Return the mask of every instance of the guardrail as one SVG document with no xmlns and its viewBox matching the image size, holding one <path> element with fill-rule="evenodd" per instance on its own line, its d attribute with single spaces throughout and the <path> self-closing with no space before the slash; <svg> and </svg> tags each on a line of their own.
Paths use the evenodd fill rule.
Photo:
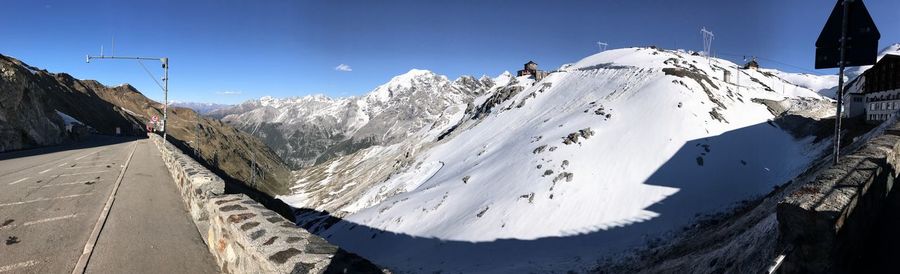
<svg viewBox="0 0 900 274">
<path fill-rule="evenodd" d="M 855 263 L 864 252 L 864 244 L 868 229 L 874 225 L 885 207 L 887 196 L 890 192 L 900 167 L 900 123 L 893 119 L 875 131 L 877 134 L 860 145 L 859 149 L 841 158 L 839 163 L 821 170 L 812 181 L 807 182 L 788 195 L 778 204 L 776 211 L 779 224 L 779 248 L 784 249 L 791 248 L 790 257 L 781 264 L 780 273 L 851 273 Z"/>
<path fill-rule="evenodd" d="M 158 147 L 167 166 L 197 227 L 209 249 L 224 273 L 382 273 L 380 269 L 370 262 L 354 254 L 349 253 L 296 225 L 243 194 L 226 194 L 224 181 L 203 166 L 157 135 L 150 133 L 150 137 Z"/>
</svg>

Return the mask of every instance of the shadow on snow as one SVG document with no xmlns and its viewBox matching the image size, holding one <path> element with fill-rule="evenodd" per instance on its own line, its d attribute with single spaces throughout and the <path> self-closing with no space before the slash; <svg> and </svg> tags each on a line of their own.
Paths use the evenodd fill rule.
<svg viewBox="0 0 900 274">
<path fill-rule="evenodd" d="M 468 242 L 416 236 L 388 231 L 355 223 L 335 217 L 329 213 L 305 208 L 293 209 L 278 200 L 270 201 L 267 205 L 304 227 L 349 251 L 360 255 L 383 267 L 402 272 L 462 271 L 466 272 L 582 271 L 599 265 L 604 259 L 658 240 L 668 232 L 677 233 L 681 228 L 695 223 L 701 215 L 724 211 L 743 200 L 763 195 L 799 174 L 813 158 L 795 139 L 772 123 L 762 123 L 726 132 L 720 135 L 688 141 L 647 179 L 644 184 L 677 188 L 677 192 L 644 209 L 656 213 L 656 217 L 631 220 L 609 224 L 599 224 L 576 235 L 546 237 L 532 240 L 500 239 L 488 242 Z"/>
</svg>

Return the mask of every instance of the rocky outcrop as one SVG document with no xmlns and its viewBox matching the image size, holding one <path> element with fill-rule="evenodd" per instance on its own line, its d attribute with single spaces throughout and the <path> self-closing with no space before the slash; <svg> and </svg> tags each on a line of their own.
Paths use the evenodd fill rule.
<svg viewBox="0 0 900 274">
<path fill-rule="evenodd" d="M 12 60 L 0 55 L 0 152 L 31 147 L 57 144 L 62 141 L 65 129 L 61 118 L 48 106 L 40 98 L 46 97 L 46 93 L 35 85 L 32 81 L 28 81 L 28 75 L 32 74 L 31 69 L 20 65 L 16 65 Z"/>
<path fill-rule="evenodd" d="M 321 238 L 297 226 L 243 194 L 224 194 L 224 181 L 157 135 L 150 134 L 151 139 L 156 143 L 168 168 L 197 227 L 209 249 L 224 273 L 382 273 L 380 269 L 368 261 L 358 256 L 347 252 Z"/>
<path fill-rule="evenodd" d="M 569 134 L 565 137 L 563 137 L 563 144 L 569 145 L 572 144 L 580 143 L 578 138 L 588 139 L 593 136 L 595 132 L 590 128 L 586 128 Z"/>
</svg>

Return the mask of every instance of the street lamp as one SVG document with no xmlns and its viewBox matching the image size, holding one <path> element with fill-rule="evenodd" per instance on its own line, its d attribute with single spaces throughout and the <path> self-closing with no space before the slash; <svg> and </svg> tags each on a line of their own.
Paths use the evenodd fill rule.
<svg viewBox="0 0 900 274">
<path fill-rule="evenodd" d="M 90 63 L 91 59 L 115 59 L 132 60 L 136 60 L 140 62 L 142 60 L 149 60 L 160 61 L 164 70 L 164 76 L 162 79 L 164 83 L 162 87 L 164 92 L 164 97 L 163 122 L 162 126 L 163 136 L 164 140 L 167 140 L 167 133 L 166 128 L 167 124 L 168 90 L 168 72 L 169 66 L 167 57 L 138 57 L 116 56 L 104 56 L 101 52 L 101 56 L 94 56 L 86 55 L 86 63 Z"/>
</svg>

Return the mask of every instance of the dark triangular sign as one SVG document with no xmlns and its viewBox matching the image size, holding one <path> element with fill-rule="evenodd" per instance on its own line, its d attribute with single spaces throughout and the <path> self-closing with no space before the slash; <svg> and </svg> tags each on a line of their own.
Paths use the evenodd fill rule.
<svg viewBox="0 0 900 274">
<path fill-rule="evenodd" d="M 815 68 L 818 69 L 839 67 L 840 55 L 840 44 L 842 32 L 843 10 L 843 1 L 849 1 L 848 10 L 847 41 L 845 55 L 845 66 L 855 66 L 870 65 L 875 63 L 878 49 L 878 42 L 880 34 L 862 0 L 838 0 L 816 42 L 816 57 Z"/>
</svg>

